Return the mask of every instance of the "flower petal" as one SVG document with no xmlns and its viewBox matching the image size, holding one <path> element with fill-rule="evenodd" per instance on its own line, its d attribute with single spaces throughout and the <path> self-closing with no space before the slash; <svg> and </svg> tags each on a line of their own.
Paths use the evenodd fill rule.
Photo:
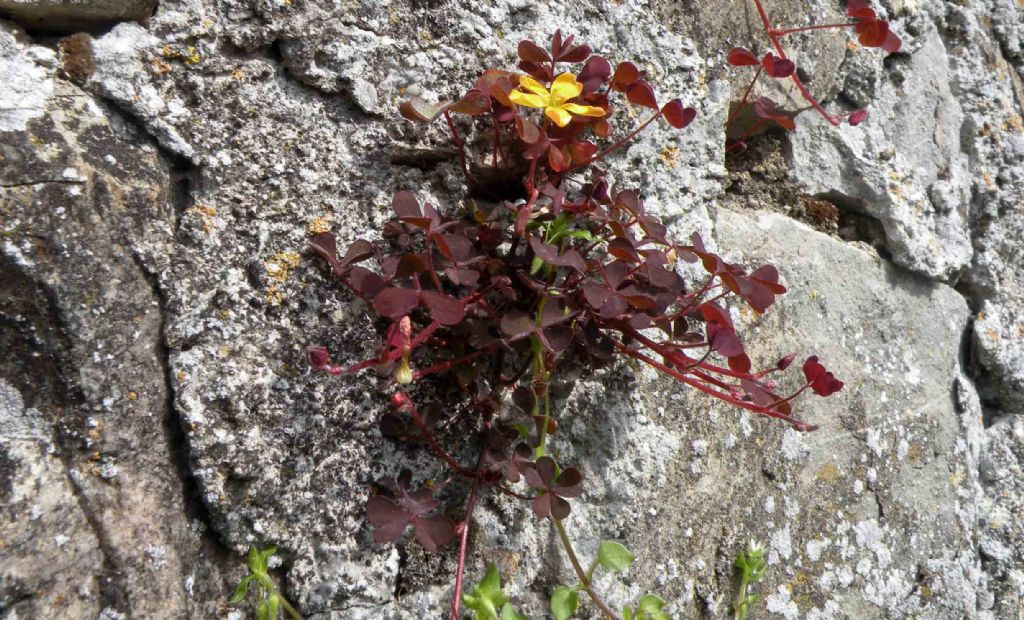
<svg viewBox="0 0 1024 620">
<path fill-rule="evenodd" d="M 573 74 L 568 72 L 560 75 L 554 80 L 551 89 L 552 96 L 564 101 L 574 98 L 580 95 L 582 91 L 582 84 L 578 82 Z"/>
<path fill-rule="evenodd" d="M 605 115 L 605 112 L 602 108 L 594 106 L 587 106 L 570 103 L 566 103 L 559 107 L 573 114 L 590 117 L 601 117 Z"/>
<path fill-rule="evenodd" d="M 572 118 L 570 113 L 558 107 L 547 107 L 545 110 L 545 115 L 559 127 L 564 127 L 570 123 Z"/>
<path fill-rule="evenodd" d="M 514 90 L 509 93 L 509 100 L 518 105 L 527 107 L 538 108 L 542 108 L 546 106 L 546 102 L 541 96 L 526 93 L 516 90 Z"/>
<path fill-rule="evenodd" d="M 538 81 L 531 77 L 525 75 L 520 77 L 520 87 L 532 92 L 533 93 L 540 96 L 545 97 L 549 96 L 549 91 L 541 85 Z"/>
</svg>

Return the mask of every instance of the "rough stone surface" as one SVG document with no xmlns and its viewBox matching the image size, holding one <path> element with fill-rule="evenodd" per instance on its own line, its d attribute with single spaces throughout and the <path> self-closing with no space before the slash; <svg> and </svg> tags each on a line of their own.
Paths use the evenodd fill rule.
<svg viewBox="0 0 1024 620">
<path fill-rule="evenodd" d="M 440 614 L 450 597 L 455 555 L 426 556 L 414 547 L 373 546 L 363 509 L 369 482 L 408 466 L 428 477 L 442 474 L 427 455 L 383 442 L 376 427 L 388 384 L 371 374 L 333 380 L 309 371 L 302 354 L 306 344 L 327 344 L 343 362 L 367 358 L 376 345 L 373 319 L 362 305 L 334 288 L 306 246 L 310 230 L 328 225 L 342 241 L 376 234 L 395 188 L 410 189 L 448 208 L 464 193 L 457 157 L 441 127 L 411 126 L 393 112 L 403 97 L 450 98 L 487 66 L 511 67 L 519 38 L 543 39 L 561 25 L 614 59 L 637 59 L 659 89 L 699 108 L 699 119 L 683 133 L 655 128 L 609 163 L 623 185 L 639 186 L 680 237 L 696 229 L 738 260 L 778 263 L 791 293 L 762 320 L 740 314 L 762 362 L 794 350 L 818 352 L 849 384 L 836 399 L 804 402 L 801 412 L 825 428 L 806 437 L 717 405 L 628 362 L 597 374 L 571 368 L 555 394 L 566 436 L 561 455 L 582 464 L 588 491 L 569 521 L 570 534 L 588 556 L 601 538 L 625 539 L 640 557 L 623 579 L 598 583 L 616 607 L 654 589 L 680 618 L 724 617 L 732 594 L 731 559 L 752 535 L 768 542 L 770 564 L 759 618 L 1013 618 L 1021 603 L 1020 432 L 1014 416 L 1022 401 L 1021 184 L 1021 12 L 1014 0 L 883 3 L 907 47 L 888 59 L 833 34 L 795 38 L 797 62 L 817 76 L 812 86 L 829 107 L 871 104 L 872 116 L 862 127 L 833 129 L 806 112 L 766 167 L 752 166 L 741 184 L 724 163 L 721 129 L 730 99 L 745 82 L 722 68 L 724 51 L 734 45 L 762 46 L 747 3 L 706 1 L 558 3 L 508 0 L 473 9 L 422 1 L 310 2 L 164 0 L 149 22 L 37 44 L 15 27 L 0 23 L 0 77 L 14 89 L 0 92 L 0 322 L 0 486 L 10 517 L 2 527 L 0 605 L 28 617 L 217 617 L 242 567 L 238 556 L 250 543 L 278 543 L 286 591 L 309 618 L 424 618 Z M 519 606 L 540 617 L 549 587 L 570 574 L 550 530 L 509 499 L 483 501 L 470 545 L 469 579 L 496 560 Z M 803 195 L 837 206 L 839 232 L 849 218 L 879 223 L 881 252 L 809 229 L 775 213 L 739 214 L 716 207 Z M 832 2 L 767 1 L 780 24 L 839 14 Z M 788 184 L 785 193 L 761 192 L 765 175 Z M 28 564 L 34 554 L 54 558 L 52 572 Z"/>
<path fill-rule="evenodd" d="M 981 479 L 985 492 L 981 509 L 984 519 L 979 525 L 979 551 L 987 573 L 992 575 L 997 617 L 1012 618 L 1024 608 L 1024 552 L 1020 542 L 1024 535 L 1024 416 L 1009 415 L 1001 418 L 986 430 L 986 443 L 984 456 L 980 464 Z"/>
<path fill-rule="evenodd" d="M 895 13 L 898 31 L 910 34 L 901 53 L 885 60 L 861 49 L 853 53 L 842 96 L 862 106 L 871 100 L 871 122 L 860 127 L 835 130 L 813 115 L 803 114 L 791 139 L 792 176 L 813 191 L 848 209 L 864 212 L 882 223 L 886 249 L 896 263 L 934 278 L 961 284 L 969 293 L 978 316 L 974 331 L 975 358 L 987 372 L 978 382 L 988 406 L 1010 413 L 1024 412 L 1024 243 L 1024 210 L 1019 196 L 1024 195 L 1024 136 L 1021 43 L 1024 33 L 1020 5 L 1009 0 L 992 0 L 967 7 L 956 3 L 923 3 L 916 8 L 907 3 Z"/>
<path fill-rule="evenodd" d="M 170 409 L 161 295 L 153 283 L 153 264 L 136 245 L 143 235 L 172 240 L 175 216 L 170 169 L 151 140 L 120 115 L 101 106 L 91 96 L 57 77 L 52 68 L 42 79 L 53 80 L 54 93 L 43 116 L 30 120 L 23 131 L 0 133 L 0 219 L 4 222 L 0 274 L 5 287 L 0 304 L 0 377 L 4 377 L 3 458 L 7 492 L 4 544 L 4 608 L 19 617 L 94 617 L 101 609 L 137 617 L 211 616 L 218 607 L 221 550 L 203 534 L 203 513 L 185 464 L 179 421 Z M 27 58 L 43 56 L 42 49 L 21 49 Z M 44 560 L 54 556 L 52 574 Z"/>
<path fill-rule="evenodd" d="M 85 30 L 127 20 L 145 20 L 152 14 L 157 4 L 157 0 L 0 0 L 0 15 L 15 20 L 27 28 L 48 31 L 72 31 Z"/>
</svg>

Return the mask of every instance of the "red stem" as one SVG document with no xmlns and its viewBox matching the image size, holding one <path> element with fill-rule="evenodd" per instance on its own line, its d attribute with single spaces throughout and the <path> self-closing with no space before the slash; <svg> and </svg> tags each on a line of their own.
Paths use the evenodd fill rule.
<svg viewBox="0 0 1024 620">
<path fill-rule="evenodd" d="M 734 398 L 728 394 L 711 389 L 704 384 L 658 362 L 652 358 L 628 347 L 617 340 L 611 339 L 613 346 L 627 355 L 645 363 L 664 373 L 722 401 L 753 412 L 785 421 L 791 424 L 796 431 L 810 431 L 818 428 L 794 418 L 770 409 Z"/>
<path fill-rule="evenodd" d="M 780 58 L 784 59 L 788 59 L 782 46 L 780 40 L 780 35 L 777 34 L 763 5 L 761 0 L 753 0 L 767 35 Z M 830 123 L 834 126 L 839 126 L 840 122 L 837 118 L 827 112 L 812 95 L 800 79 L 795 71 L 791 78 L 806 101 Z"/>
<path fill-rule="evenodd" d="M 626 136 L 611 146 L 602 151 L 587 161 L 570 168 L 563 173 L 563 176 L 568 174 L 578 169 L 589 165 L 601 160 L 608 155 L 617 150 L 634 138 L 648 126 L 663 115 L 661 109 L 659 111 Z"/>
<path fill-rule="evenodd" d="M 729 117 L 725 123 L 725 125 L 729 125 L 739 114 L 746 103 L 749 96 L 763 69 L 763 65 L 759 64 L 758 69 L 753 79 L 746 90 L 741 101 L 737 106 L 733 113 Z"/>
<path fill-rule="evenodd" d="M 466 553 L 468 542 L 468 535 L 473 512 L 477 500 L 481 474 L 480 468 L 485 452 L 481 450 L 478 460 L 473 484 L 467 504 L 465 515 L 462 525 L 454 595 L 452 602 L 451 620 L 459 620 L 459 611 L 461 602 Z"/>
<path fill-rule="evenodd" d="M 464 142 L 458 132 L 450 116 L 450 113 L 446 110 L 444 114 L 445 119 L 451 133 L 454 141 L 459 150 L 461 167 L 465 178 L 470 185 L 474 187 L 478 186 L 477 182 L 471 176 L 469 172 Z"/>
<path fill-rule="evenodd" d="M 478 473 L 461 465 L 439 445 L 413 404 L 410 399 L 406 408 L 420 432 L 422 437 L 427 443 L 438 458 L 442 460 L 458 473 L 465 477 L 478 477 Z"/>
<path fill-rule="evenodd" d="M 482 349 L 474 352 L 463 357 L 438 363 L 413 373 L 413 379 L 415 380 L 428 375 L 445 371 L 459 365 L 470 361 L 498 347 L 501 344 L 500 341 Z"/>
</svg>

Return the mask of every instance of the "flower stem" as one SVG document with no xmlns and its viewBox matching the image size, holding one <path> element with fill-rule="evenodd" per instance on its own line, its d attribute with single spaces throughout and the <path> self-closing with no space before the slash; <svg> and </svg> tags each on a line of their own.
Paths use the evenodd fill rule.
<svg viewBox="0 0 1024 620">
<path fill-rule="evenodd" d="M 458 620 L 461 602 L 466 553 L 468 542 L 468 537 L 473 511 L 476 505 L 481 477 L 481 465 L 485 452 L 481 450 L 477 462 L 475 477 L 469 497 L 462 526 L 456 577 L 450 620 Z"/>
<path fill-rule="evenodd" d="M 587 593 L 596 607 L 601 611 L 604 616 L 610 620 L 619 620 L 619 618 L 593 590 L 591 582 L 578 559 L 574 551 L 562 521 L 552 517 L 552 521 L 558 533 L 560 541 L 568 557 L 579 580 L 581 588 Z"/>
</svg>

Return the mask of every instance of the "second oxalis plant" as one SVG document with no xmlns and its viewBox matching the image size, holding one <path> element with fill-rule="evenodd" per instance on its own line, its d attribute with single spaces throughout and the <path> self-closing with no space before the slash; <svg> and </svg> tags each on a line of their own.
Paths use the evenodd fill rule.
<svg viewBox="0 0 1024 620">
<path fill-rule="evenodd" d="M 553 458 L 551 448 L 558 437 L 559 415 L 552 407 L 550 388 L 560 369 L 574 359 L 598 369 L 625 355 L 731 405 L 786 422 L 802 432 L 814 429 L 793 415 L 791 401 L 806 390 L 826 397 L 844 386 L 814 356 L 803 361 L 804 384 L 792 394 L 779 394 L 773 376 L 791 365 L 792 356 L 755 369 L 734 327 L 728 304 L 737 299 L 763 314 L 785 290 L 773 265 L 750 269 L 727 262 L 707 249 L 697 233 L 684 244 L 671 239 L 659 218 L 644 209 L 642 188 L 616 187 L 596 164 L 660 119 L 675 129 L 685 129 L 696 113 L 676 98 L 661 106 L 644 72 L 628 61 L 615 65 L 558 31 L 546 50 L 528 40 L 519 43 L 519 71 L 489 70 L 459 100 L 432 105 L 415 99 L 401 106 L 403 117 L 425 123 L 443 119 L 461 156 L 461 166 L 472 198 L 442 210 L 420 202 L 413 191 L 397 191 L 381 241 L 356 240 L 340 257 L 332 234 L 317 234 L 312 243 L 339 282 L 385 319 L 380 355 L 353 365 L 335 365 L 324 347 L 308 348 L 313 366 L 338 376 L 373 367 L 395 378 L 390 410 L 380 416 L 380 432 L 393 441 L 423 443 L 439 460 L 439 468 L 418 481 L 407 471 L 395 480 L 381 480 L 365 506 L 376 543 L 397 542 L 408 529 L 427 552 L 437 553 L 455 540 L 458 546 L 451 619 L 467 608 L 478 618 L 524 618 L 501 590 L 500 576 L 493 566 L 472 588 L 463 588 L 465 559 L 474 510 L 487 493 L 500 493 L 529 504 L 536 517 L 551 523 L 578 581 L 552 589 L 550 612 L 560 620 L 574 614 L 583 593 L 606 618 L 667 618 L 661 598 L 650 594 L 616 613 L 593 588 L 595 570 L 622 571 L 634 557 L 621 543 L 602 541 L 596 559 L 582 559 L 575 553 L 567 525 L 572 501 L 584 494 L 585 478 L 578 468 Z M 468 150 L 452 116 L 472 116 L 487 147 Z M 458 394 L 443 407 L 418 407 L 414 396 L 428 391 Z M 442 507 L 437 497 L 441 489 L 465 489 L 458 520 L 451 519 L 456 507 Z M 704 278 L 689 287 L 674 267 L 681 261 L 700 265 Z M 649 117 L 637 126 L 616 130 L 615 125 L 630 122 L 626 107 L 650 109 Z M 455 455 L 471 452 L 476 457 L 462 462 Z"/>
</svg>

